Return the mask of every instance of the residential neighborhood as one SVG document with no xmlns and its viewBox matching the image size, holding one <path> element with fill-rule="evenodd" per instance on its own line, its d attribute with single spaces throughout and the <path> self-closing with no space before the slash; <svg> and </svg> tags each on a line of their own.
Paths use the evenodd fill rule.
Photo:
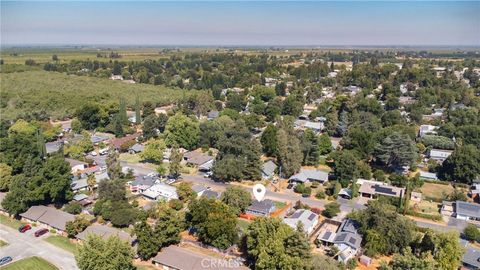
<svg viewBox="0 0 480 270">
<path fill-rule="evenodd" d="M 39 3 L 8 1 L 2 4 L 2 43 L 0 67 L 0 270 L 154 270 L 243 269 L 266 270 L 282 269 L 299 270 L 451 270 L 480 269 L 480 48 L 478 31 L 480 8 L 476 2 L 317 2 L 117 2 L 69 2 Z M 116 13 L 127 19 L 118 20 Z"/>
</svg>

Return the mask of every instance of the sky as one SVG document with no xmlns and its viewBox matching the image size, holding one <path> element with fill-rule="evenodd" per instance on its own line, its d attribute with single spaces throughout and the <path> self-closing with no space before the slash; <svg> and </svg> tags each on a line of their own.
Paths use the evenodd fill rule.
<svg viewBox="0 0 480 270">
<path fill-rule="evenodd" d="M 393 1 L 338 1 L 334 2 L 304 1 L 281 2 L 265 1 L 261 2 L 233 1 L 195 2 L 115 1 L 96 2 L 78 1 L 7 1 L 1 0 L 1 45 L 89 45 L 185 45 L 234 46 L 238 45 L 269 46 L 287 46 L 302 45 L 306 46 L 351 45 L 393 45 L 480 46 L 480 1 L 444 1 L 440 2 L 428 1 L 399 2 Z"/>
</svg>

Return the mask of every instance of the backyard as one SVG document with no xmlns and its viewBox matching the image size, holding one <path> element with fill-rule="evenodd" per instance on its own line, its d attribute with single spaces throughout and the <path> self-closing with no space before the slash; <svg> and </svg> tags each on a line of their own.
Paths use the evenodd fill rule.
<svg viewBox="0 0 480 270">
<path fill-rule="evenodd" d="M 52 235 L 48 237 L 43 240 L 53 245 L 73 254 L 76 255 L 78 251 L 77 249 L 77 245 L 70 240 L 69 238 L 61 236 L 56 235 Z"/>
</svg>

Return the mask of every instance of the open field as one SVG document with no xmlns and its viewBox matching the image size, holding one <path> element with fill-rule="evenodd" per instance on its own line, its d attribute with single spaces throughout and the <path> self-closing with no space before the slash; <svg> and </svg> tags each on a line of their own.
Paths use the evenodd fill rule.
<svg viewBox="0 0 480 270">
<path fill-rule="evenodd" d="M 0 269 L 5 270 L 33 270 L 31 269 L 40 270 L 57 270 L 59 269 L 47 261 L 41 258 L 37 257 L 31 257 L 29 258 L 23 259 L 12 263 L 0 268 Z"/>
<path fill-rule="evenodd" d="M 444 185 L 432 183 L 425 182 L 423 186 L 420 189 L 424 197 L 424 199 L 429 199 L 429 198 L 433 199 L 440 200 L 444 199 L 444 196 L 449 194 L 453 192 L 454 188 L 450 185 Z"/>
<path fill-rule="evenodd" d="M 1 215 L 0 216 L 0 224 L 6 225 L 7 226 L 13 229 L 17 230 L 23 223 L 19 220 L 18 220 Z"/>
<path fill-rule="evenodd" d="M 75 255 L 76 255 L 78 251 L 77 249 L 77 245 L 71 242 L 69 238 L 61 236 L 56 235 L 52 235 L 48 237 L 43 240 L 47 242 Z"/>
<path fill-rule="evenodd" d="M 72 115 L 78 107 L 85 103 L 91 102 L 108 103 L 117 102 L 121 96 L 126 99 L 128 105 L 133 106 L 136 95 L 138 93 L 142 102 L 149 101 L 159 104 L 167 104 L 182 98 L 183 94 L 190 92 L 181 90 L 146 84 L 132 84 L 100 78 L 82 76 L 68 75 L 54 72 L 38 71 L 29 71 L 4 74 L 0 74 L 1 88 L 0 86 L 1 94 L 0 113 L 3 119 L 12 119 L 25 112 L 37 112 L 44 110 L 55 119 L 66 117 Z"/>
</svg>

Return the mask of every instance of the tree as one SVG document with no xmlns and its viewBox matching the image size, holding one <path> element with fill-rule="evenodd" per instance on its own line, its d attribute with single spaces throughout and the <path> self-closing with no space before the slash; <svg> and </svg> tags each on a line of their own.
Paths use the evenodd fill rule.
<svg viewBox="0 0 480 270">
<path fill-rule="evenodd" d="M 411 164 L 413 163 L 417 156 L 417 150 L 415 145 L 408 135 L 396 132 L 394 132 L 383 140 L 380 144 L 377 144 L 375 151 L 375 155 L 376 159 L 386 165 L 386 166 L 395 168 L 398 167 Z"/>
<path fill-rule="evenodd" d="M 121 178 L 123 176 L 122 172 L 122 168 L 118 159 L 119 155 L 116 151 L 111 151 L 108 155 L 106 159 L 107 171 L 108 174 L 111 179 L 114 180 Z"/>
<path fill-rule="evenodd" d="M 303 154 L 303 165 L 318 165 L 320 156 L 318 141 L 318 137 L 315 134 L 311 129 L 308 129 L 302 134 L 301 139 L 301 146 Z"/>
<path fill-rule="evenodd" d="M 263 153 L 264 151 L 267 156 L 275 156 L 277 151 L 277 135 L 278 129 L 275 125 L 269 124 L 266 128 L 262 134 L 260 141 L 262 145 L 263 149 Z"/>
<path fill-rule="evenodd" d="M 163 160 L 164 151 L 166 147 L 164 141 L 161 139 L 151 139 L 147 141 L 144 151 L 143 151 L 138 155 L 144 160 L 149 161 L 157 164 L 161 164 Z"/>
<path fill-rule="evenodd" d="M 108 116 L 106 112 L 98 104 L 92 103 L 86 103 L 77 110 L 75 114 L 77 118 L 81 123 L 84 129 L 92 130 L 100 126 L 105 126 L 108 122 Z"/>
<path fill-rule="evenodd" d="M 302 153 L 300 149 L 299 140 L 294 135 L 290 135 L 282 129 L 278 131 L 277 135 L 278 153 L 278 157 L 279 163 L 281 167 L 282 177 L 289 177 L 299 171 L 301 166 L 302 158 Z"/>
<path fill-rule="evenodd" d="M 148 225 L 145 219 L 143 220 L 136 224 L 135 223 L 134 229 L 137 240 L 138 245 L 137 246 L 137 252 L 139 256 L 142 260 L 147 260 L 149 259 L 158 253 L 159 248 L 157 243 L 158 243 L 157 239 L 154 237 L 154 233 L 152 227 Z"/>
<path fill-rule="evenodd" d="M 323 210 L 322 214 L 327 217 L 330 218 L 331 218 L 335 217 L 339 212 L 340 214 L 340 204 L 336 203 L 337 202 L 333 202 L 325 205 L 325 210 Z"/>
<path fill-rule="evenodd" d="M 194 200 L 197 196 L 196 192 L 192 189 L 192 184 L 188 182 L 183 182 L 179 184 L 177 188 L 177 193 L 180 200 L 184 202 Z"/>
<path fill-rule="evenodd" d="M 91 174 L 87 176 L 87 183 L 88 189 L 91 191 L 89 192 L 93 192 L 94 188 L 97 183 L 96 179 L 95 174 Z"/>
<path fill-rule="evenodd" d="M 440 174 L 439 174 L 442 179 L 449 180 L 457 181 L 462 183 L 471 184 L 473 179 L 480 175 L 480 150 L 473 145 L 464 145 L 455 149 L 453 153 L 444 161 L 440 170 Z"/>
<path fill-rule="evenodd" d="M 72 201 L 66 205 L 64 209 L 67 213 L 74 214 L 72 215 L 80 214 L 82 210 L 82 207 L 80 203 L 75 201 Z"/>
<path fill-rule="evenodd" d="M 177 177 L 180 175 L 181 171 L 181 162 L 183 158 L 183 156 L 179 151 L 177 147 L 173 147 L 169 158 L 169 172 L 171 176 Z"/>
<path fill-rule="evenodd" d="M 145 118 L 151 115 L 155 115 L 155 107 L 152 102 L 148 101 L 147 101 L 143 103 L 143 115 L 142 113 L 143 118 Z"/>
<path fill-rule="evenodd" d="M 158 133 L 158 119 L 156 115 L 154 114 L 152 114 L 144 118 L 143 129 L 142 127 L 143 136 L 146 140 L 157 137 Z"/>
<path fill-rule="evenodd" d="M 237 216 L 241 213 L 243 213 L 250 205 L 252 201 L 251 196 L 251 194 L 247 191 L 239 187 L 228 187 L 225 192 L 224 191 L 221 198 L 222 202 L 223 202 L 231 208 Z"/>
<path fill-rule="evenodd" d="M 137 125 L 141 123 L 142 122 L 141 115 L 141 111 L 139 97 L 137 93 L 135 101 L 135 122 Z"/>
<path fill-rule="evenodd" d="M 8 191 L 11 182 L 12 176 L 12 168 L 8 165 L 4 163 L 0 163 L 0 191 Z"/>
<path fill-rule="evenodd" d="M 154 231 L 154 236 L 158 241 L 157 243 L 159 247 L 165 247 L 174 244 L 179 243 L 181 238 L 180 234 L 185 228 L 185 222 L 183 214 L 174 210 L 171 208 L 167 208 L 158 215 L 156 225 Z"/>
<path fill-rule="evenodd" d="M 305 236 L 301 236 L 302 232 L 296 231 L 277 218 L 256 218 L 250 225 L 245 236 L 247 253 L 249 259 L 253 264 L 255 269 L 261 270 L 264 269 L 304 269 L 309 265 L 310 253 L 310 248 Z"/>
<path fill-rule="evenodd" d="M 124 136 L 124 133 L 122 121 L 120 115 L 117 114 L 114 118 L 113 125 L 114 125 L 113 130 L 114 128 L 115 137 L 119 138 Z"/>
<path fill-rule="evenodd" d="M 469 241 L 475 241 L 479 242 L 480 240 L 480 231 L 476 226 L 472 224 L 468 224 L 465 228 L 463 233 L 466 240 L 467 239 Z"/>
<path fill-rule="evenodd" d="M 194 149 L 198 145 L 199 141 L 199 136 L 200 132 L 198 123 L 192 119 L 180 113 L 178 113 L 168 119 L 167 124 L 165 128 L 165 141 L 168 146 L 175 145 L 188 149 Z"/>
<path fill-rule="evenodd" d="M 334 158 L 334 173 L 337 177 L 342 185 L 344 187 L 348 186 L 349 183 L 354 180 L 359 176 L 358 168 L 357 166 L 358 160 L 354 154 L 351 151 L 345 150 L 343 151 L 339 151 L 337 155 Z"/>
<path fill-rule="evenodd" d="M 190 226 L 196 229 L 200 240 L 204 243 L 222 249 L 226 249 L 238 241 L 237 228 L 237 218 L 232 209 L 222 202 L 212 199 L 200 198 L 202 199 L 192 201 L 189 206 L 189 211 L 187 214 L 187 220 Z"/>
<path fill-rule="evenodd" d="M 329 134 L 324 133 L 318 137 L 318 143 L 319 153 L 320 155 L 324 155 L 329 154 L 332 150 L 333 149 L 331 141 L 328 135 Z"/>
<path fill-rule="evenodd" d="M 55 54 L 53 55 L 52 56 L 52 60 L 55 61 L 59 61 L 59 59 L 57 55 Z"/>
<path fill-rule="evenodd" d="M 68 221 L 66 224 L 66 231 L 69 237 L 73 237 L 85 230 L 90 224 L 90 222 L 87 218 L 86 216 L 80 215 L 78 217 L 77 215 L 73 221 Z"/>
<path fill-rule="evenodd" d="M 238 158 L 233 155 L 225 155 L 220 159 L 216 160 L 212 169 L 214 178 L 226 182 L 242 180 L 243 176 L 243 170 L 245 166 L 244 161 Z"/>
<path fill-rule="evenodd" d="M 78 253 L 75 257 L 78 266 L 80 270 L 102 270 L 106 269 L 111 270 L 134 270 L 135 268 L 132 263 L 133 255 L 133 251 L 129 243 L 123 241 L 117 236 L 112 236 L 105 240 L 98 236 L 91 234 L 87 238 L 82 245 L 78 246 Z"/>
<path fill-rule="evenodd" d="M 119 102 L 119 106 L 118 119 L 117 119 L 122 125 L 128 123 L 127 108 L 126 102 L 124 98 L 121 98 Z"/>
<path fill-rule="evenodd" d="M 407 247 L 402 254 L 395 254 L 391 262 L 391 270 L 415 269 L 433 270 L 438 269 L 435 264 L 436 264 L 431 254 L 420 254 L 420 256 L 413 254 L 411 248 Z"/>
<path fill-rule="evenodd" d="M 343 269 L 343 268 L 337 260 L 321 254 L 313 254 L 312 256 L 311 265 L 311 269 L 315 269 L 315 270 L 319 269 L 324 270 L 339 270 Z"/>
</svg>

